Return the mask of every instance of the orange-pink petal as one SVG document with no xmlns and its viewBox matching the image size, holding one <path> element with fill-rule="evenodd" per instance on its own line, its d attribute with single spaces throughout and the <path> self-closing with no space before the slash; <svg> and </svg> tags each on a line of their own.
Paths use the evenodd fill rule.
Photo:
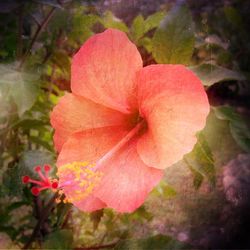
<svg viewBox="0 0 250 250">
<path fill-rule="evenodd" d="M 63 146 L 61 151 L 57 160 L 58 173 L 57 174 L 60 181 L 60 185 L 63 189 L 67 199 L 80 209 L 88 212 L 96 210 L 106 206 L 104 202 L 92 195 L 92 190 L 99 183 L 97 178 L 101 172 L 89 169 L 85 171 L 88 167 L 95 163 L 119 142 L 127 132 L 123 127 L 104 127 L 102 128 L 91 129 L 72 134 Z M 84 178 L 84 173 L 91 172 L 91 178 Z M 85 185 L 86 180 L 90 182 Z"/>
<path fill-rule="evenodd" d="M 142 68 L 142 59 L 136 47 L 128 38 L 125 33 L 114 29 L 108 29 L 102 33 L 93 36 L 85 42 L 85 43 L 75 55 L 73 58 L 71 70 L 71 88 L 73 93 L 87 98 L 95 102 L 119 111 L 126 113 L 128 113 L 136 108 L 135 81 L 136 72 Z"/>
<path fill-rule="evenodd" d="M 95 103 L 83 97 L 77 96 L 73 94 L 67 94 L 61 98 L 58 103 L 54 108 L 50 116 L 52 125 L 55 130 L 54 139 L 55 146 L 58 152 L 60 151 L 63 145 L 67 140 L 70 135 L 76 132 L 85 130 L 93 128 L 98 128 L 108 126 L 115 126 L 119 125 L 124 124 L 125 118 L 124 114 L 120 113 L 120 112 Z"/>
<path fill-rule="evenodd" d="M 119 142 L 128 132 L 124 127 L 116 126 L 118 127 L 106 127 L 86 130 L 81 132 L 76 133 L 72 134 L 64 145 L 62 149 L 58 156 L 57 163 L 58 168 L 63 165 L 74 162 L 83 162 L 81 161 L 88 162 L 94 164 Z"/>
<path fill-rule="evenodd" d="M 72 200 L 72 203 L 85 211 L 95 210 L 96 206 L 96 199 L 93 205 L 90 203 L 94 196 L 104 203 L 99 206 L 104 206 L 103 204 L 115 209 L 120 212 L 132 212 L 142 204 L 148 194 L 163 176 L 163 171 L 153 168 L 148 167 L 140 158 L 136 150 L 137 139 L 133 138 L 116 151 L 105 161 L 100 161 L 129 133 L 121 127 L 106 127 L 73 134 L 64 145 L 59 155 L 57 163 L 58 167 L 58 174 L 62 185 L 68 199 Z M 85 162 L 93 163 L 93 180 L 94 181 L 92 192 L 87 194 L 86 198 L 82 195 L 86 192 L 86 188 L 80 188 L 80 184 L 83 180 L 83 176 L 78 175 L 78 180 L 76 180 L 77 172 L 79 172 L 79 168 L 73 168 L 68 173 L 63 170 L 67 164 L 72 165 L 72 163 Z M 84 166 L 82 172 L 84 172 Z"/>
<path fill-rule="evenodd" d="M 148 128 L 146 133 L 139 139 L 137 147 L 138 152 L 142 160 L 148 165 L 157 168 L 163 169 L 173 164 L 182 159 L 183 155 L 191 151 L 197 140 L 195 135 L 200 130 L 204 128 L 206 122 L 206 118 L 209 112 L 209 106 L 207 96 L 199 79 L 190 71 L 185 67 L 181 65 L 152 65 L 142 69 L 139 73 L 137 78 L 138 84 L 138 98 L 140 113 L 147 121 Z"/>
<path fill-rule="evenodd" d="M 92 165 L 86 162 L 73 162 L 68 164 L 62 165 L 58 170 L 57 174 L 60 178 L 60 186 L 63 190 L 66 197 L 68 201 L 73 203 L 78 208 L 85 211 L 90 212 L 106 207 L 106 204 L 97 198 L 92 195 L 95 186 L 99 184 L 101 176 L 100 172 L 94 170 Z"/>
<path fill-rule="evenodd" d="M 75 206 L 81 210 L 87 212 L 92 212 L 106 207 L 106 204 L 99 199 L 93 196 L 94 195 L 90 195 L 85 199 L 74 203 Z"/>
<path fill-rule="evenodd" d="M 136 150 L 137 139 L 133 139 L 118 152 L 107 162 L 98 169 L 103 173 L 103 177 L 100 182 L 100 184 L 94 192 L 94 195 L 106 203 L 108 207 L 114 208 L 117 212 L 132 212 L 142 205 L 150 191 L 160 182 L 164 171 L 149 167 L 141 160 Z"/>
</svg>

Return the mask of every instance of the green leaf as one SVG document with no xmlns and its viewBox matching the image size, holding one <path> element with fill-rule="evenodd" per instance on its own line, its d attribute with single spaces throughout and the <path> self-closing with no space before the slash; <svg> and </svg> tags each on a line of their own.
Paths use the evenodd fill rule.
<svg viewBox="0 0 250 250">
<path fill-rule="evenodd" d="M 215 114 L 218 119 L 225 120 L 229 121 L 229 125 L 232 136 L 236 142 L 244 151 L 249 152 L 250 152 L 250 127 L 245 118 L 238 113 L 231 107 L 227 106 L 220 106 L 222 107 L 218 107 L 214 108 Z"/>
<path fill-rule="evenodd" d="M 9 213 L 14 210 L 19 208 L 25 205 L 29 205 L 30 204 L 26 201 L 19 201 L 17 202 L 11 203 L 6 209 L 7 212 Z"/>
<path fill-rule="evenodd" d="M 138 40 L 142 39 L 145 34 L 151 30 L 157 27 L 164 16 L 164 12 L 157 12 L 153 14 L 147 17 L 147 18 L 145 21 L 142 15 L 139 15 L 136 17 L 134 19 L 131 26 L 131 36 L 133 41 L 137 43 L 141 41 Z M 148 38 L 149 39 L 148 37 L 144 37 L 144 38 Z"/>
<path fill-rule="evenodd" d="M 124 224 L 129 225 L 131 222 L 136 221 L 143 223 L 143 222 L 147 221 L 151 221 L 153 218 L 153 214 L 149 211 L 148 211 L 144 205 L 142 205 L 132 213 L 125 213 L 120 216 L 121 222 Z"/>
<path fill-rule="evenodd" d="M 152 45 L 153 47 L 152 43 L 152 39 L 148 37 L 144 37 L 140 39 L 138 43 L 138 46 L 143 46 L 150 54 L 152 51 Z"/>
<path fill-rule="evenodd" d="M 140 221 L 142 222 L 146 220 L 149 221 L 153 219 L 153 217 L 152 213 L 148 211 L 145 207 L 145 206 L 141 205 L 143 206 L 141 206 L 132 213 L 124 214 L 124 218 L 125 217 L 128 219 L 124 221 L 128 224 L 132 222 L 131 221 L 135 220 Z"/>
<path fill-rule="evenodd" d="M 7 100 L 13 99 L 13 100 L 17 107 L 18 114 L 20 117 L 23 113 L 31 108 L 35 101 L 38 93 L 38 89 L 37 82 L 38 78 L 36 75 L 23 72 L 14 69 L 13 65 L 0 65 L 0 73 L 1 77 L 0 82 L 0 96 L 3 95 Z"/>
<path fill-rule="evenodd" d="M 53 54 L 52 58 L 51 59 L 52 63 L 56 64 L 62 71 L 69 73 L 70 71 L 70 66 L 71 64 L 70 59 L 66 52 L 63 50 L 56 50 Z"/>
<path fill-rule="evenodd" d="M 14 128 L 17 127 L 21 128 L 25 130 L 36 129 L 41 127 L 45 127 L 43 126 L 48 125 L 48 122 L 42 121 L 43 120 L 33 119 L 22 119 L 24 120 L 20 120 L 15 124 L 13 126 Z"/>
<path fill-rule="evenodd" d="M 38 165 L 41 165 L 48 164 L 53 166 L 54 162 L 54 157 L 51 152 L 46 151 L 32 150 L 30 151 L 25 151 L 22 155 L 19 164 L 20 177 L 21 176 L 25 175 L 34 176 L 34 167 Z"/>
<path fill-rule="evenodd" d="M 120 30 L 124 32 L 128 32 L 128 28 L 124 22 L 118 18 L 114 16 L 112 12 L 110 11 L 106 11 L 104 14 L 103 19 L 102 17 L 101 22 L 105 28 L 112 28 Z"/>
<path fill-rule="evenodd" d="M 221 41 L 223 40 L 218 36 L 214 34 L 211 35 L 208 35 L 205 39 L 203 46 L 204 46 L 208 49 L 211 49 L 212 47 L 211 45 L 213 45 L 213 47 L 217 46 L 217 47 L 224 48 L 222 49 L 227 50 L 229 45 L 228 42 Z M 208 46 L 209 44 L 210 46 Z"/>
<path fill-rule="evenodd" d="M 211 64 L 201 64 L 201 65 L 190 67 L 189 67 L 191 71 L 196 74 L 198 78 L 200 78 L 204 86 L 210 86 L 216 83 L 229 80 L 245 80 L 245 78 L 241 73 L 224 68 L 223 67 Z"/>
<path fill-rule="evenodd" d="M 188 8 L 184 5 L 178 6 L 172 9 L 161 22 L 153 37 L 153 56 L 158 63 L 173 64 L 188 64 L 192 55 L 194 47 L 194 35 L 192 17 Z"/>
<path fill-rule="evenodd" d="M 144 28 L 144 33 L 146 33 L 151 30 L 159 26 L 159 25 L 165 14 L 166 13 L 162 11 L 158 11 L 160 12 L 157 12 L 147 17 L 144 23 L 145 27 Z"/>
<path fill-rule="evenodd" d="M 47 237 L 42 245 L 42 248 L 45 249 L 61 249 L 59 250 L 65 249 L 63 250 L 68 250 L 72 249 L 73 241 L 73 234 L 71 230 L 62 229 L 64 230 L 59 230 L 52 233 Z"/>
<path fill-rule="evenodd" d="M 101 209 L 96 211 L 95 211 L 90 214 L 90 218 L 93 224 L 93 228 L 94 230 L 98 229 L 98 226 L 104 214 L 103 209 Z"/>
<path fill-rule="evenodd" d="M 133 21 L 131 27 L 131 35 L 134 42 L 136 42 L 144 35 L 145 31 L 144 23 L 144 19 L 142 15 L 138 15 Z"/>
<path fill-rule="evenodd" d="M 48 29 L 50 30 L 51 34 L 51 36 L 55 36 L 56 37 L 62 28 L 66 32 L 68 31 L 68 27 L 69 19 L 68 11 L 63 9 L 58 9 L 54 14 L 50 20 L 49 23 Z M 40 24 L 41 26 L 41 22 L 39 22 Z M 35 15 L 34 13 L 33 16 Z"/>
<path fill-rule="evenodd" d="M 62 226 L 64 222 L 65 219 L 70 211 L 72 207 L 72 204 L 70 203 L 60 203 L 57 207 L 57 224 L 56 222 L 57 228 L 58 228 Z"/>
<path fill-rule="evenodd" d="M 157 187 L 153 189 L 152 194 L 157 196 L 162 195 L 160 196 L 164 196 L 164 198 L 171 198 L 175 196 L 176 196 L 177 193 L 173 187 L 169 185 L 164 181 L 161 181 Z"/>
<path fill-rule="evenodd" d="M 54 162 L 54 158 L 53 154 L 47 151 L 32 150 L 30 151 L 25 151 L 21 156 L 18 165 L 7 169 L 4 173 L 3 182 L 3 192 L 11 196 L 17 196 L 21 195 L 23 190 L 24 186 L 21 180 L 22 176 L 28 175 L 29 176 L 35 179 L 39 178 L 38 177 L 37 174 L 34 170 L 34 167 L 38 165 L 43 165 L 48 164 L 52 166 L 53 167 Z M 55 168 L 52 168 L 51 173 L 50 171 L 50 176 L 54 176 L 55 174 Z"/>
<path fill-rule="evenodd" d="M 88 14 L 84 13 L 84 9 L 83 8 L 79 8 L 75 14 L 73 15 L 72 26 L 72 30 L 70 34 L 69 33 L 69 37 L 72 43 L 76 41 L 75 40 L 80 42 L 82 43 L 88 39 L 93 33 L 91 29 L 93 25 L 99 21 L 100 21 L 100 18 L 96 15 L 92 14 Z M 77 45 L 76 44 L 77 48 L 79 47 L 78 43 Z"/>
<path fill-rule="evenodd" d="M 193 173 L 193 171 L 197 172 L 205 178 L 207 178 L 210 184 L 214 186 L 216 181 L 216 176 L 214 162 L 213 156 L 209 146 L 205 137 L 203 133 L 199 133 L 198 138 L 198 140 L 192 152 L 184 156 L 184 160 Z M 197 189 L 201 183 L 203 179 L 199 176 L 195 176 L 196 180 L 194 180 L 196 187 Z"/>
<path fill-rule="evenodd" d="M 17 166 L 15 166 L 6 170 L 3 175 L 3 191 L 5 195 L 7 194 L 10 196 L 18 196 L 22 194 L 23 189 L 24 185 L 23 185 L 21 180 L 22 176 L 27 175 L 28 175 L 36 179 L 38 178 L 38 177 L 34 171 L 34 167 L 38 165 L 40 165 L 49 164 L 53 166 L 54 161 L 54 157 L 53 156 L 50 152 L 46 151 L 43 151 L 33 150 L 31 151 L 27 151 L 23 153 Z M 51 174 L 54 175 L 53 171 L 56 171 L 53 168 Z"/>
<path fill-rule="evenodd" d="M 4 195 L 13 196 L 18 196 L 22 194 L 22 191 L 23 185 L 21 181 L 21 176 L 19 170 L 17 166 L 13 166 L 15 167 L 9 168 L 4 172 L 3 176 L 3 180 L 2 182 Z"/>
<path fill-rule="evenodd" d="M 191 171 L 193 175 L 193 185 L 196 190 L 198 190 L 200 187 L 204 179 L 203 175 L 198 172 L 198 171 L 193 168 L 191 167 L 193 166 L 188 165 L 188 166 Z"/>
<path fill-rule="evenodd" d="M 38 136 L 29 136 L 28 139 L 29 137 L 29 141 L 37 145 L 42 147 L 47 150 L 53 152 L 53 148 L 50 144 L 50 143 L 47 142 L 43 139 L 45 138 L 41 138 Z"/>
<path fill-rule="evenodd" d="M 143 239 L 131 239 L 122 241 L 117 244 L 114 249 L 117 250 L 130 250 L 134 249 L 139 250 L 154 250 L 159 249 L 165 250 L 170 249 L 168 250 L 191 249 L 189 248 L 191 247 L 184 243 L 178 241 L 168 236 L 162 235 L 158 235 Z"/>
</svg>

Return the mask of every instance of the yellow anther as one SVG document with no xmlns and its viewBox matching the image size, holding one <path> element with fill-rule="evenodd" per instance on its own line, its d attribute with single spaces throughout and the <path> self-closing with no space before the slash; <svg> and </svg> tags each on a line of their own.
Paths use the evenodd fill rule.
<svg viewBox="0 0 250 250">
<path fill-rule="evenodd" d="M 69 181 L 69 175 L 71 179 L 72 177 L 72 184 L 69 184 L 67 192 L 67 198 L 64 202 L 75 202 L 83 200 L 90 194 L 92 193 L 94 188 L 97 186 L 100 181 L 102 176 L 104 174 L 100 172 L 93 169 L 94 164 L 89 164 L 89 163 L 85 161 L 83 162 L 75 162 L 63 165 L 64 166 L 59 167 L 58 174 L 60 178 L 60 182 L 63 183 Z M 67 184 L 66 183 L 65 189 L 67 188 Z M 71 185 L 73 185 L 72 187 L 71 189 Z M 79 187 L 77 190 L 77 186 Z"/>
<path fill-rule="evenodd" d="M 82 187 L 86 186 L 88 183 L 86 180 L 81 180 L 79 186 Z"/>
</svg>

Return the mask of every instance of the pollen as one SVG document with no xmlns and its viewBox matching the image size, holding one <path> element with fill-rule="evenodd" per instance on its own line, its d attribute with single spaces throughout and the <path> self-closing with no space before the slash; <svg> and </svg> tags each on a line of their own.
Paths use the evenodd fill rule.
<svg viewBox="0 0 250 250">
<path fill-rule="evenodd" d="M 87 162 L 75 162 L 66 164 L 58 168 L 58 175 L 60 178 L 60 185 L 64 190 L 66 196 L 70 197 L 69 202 L 79 202 L 85 199 L 89 195 L 93 192 L 94 188 L 98 185 L 103 175 L 102 172 L 96 170 L 94 165 Z"/>
</svg>

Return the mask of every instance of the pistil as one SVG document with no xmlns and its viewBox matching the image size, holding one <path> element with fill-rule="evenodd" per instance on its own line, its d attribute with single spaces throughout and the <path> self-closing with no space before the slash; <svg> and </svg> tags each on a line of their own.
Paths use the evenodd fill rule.
<svg viewBox="0 0 250 250">
<path fill-rule="evenodd" d="M 141 120 L 133 129 L 129 131 L 129 133 L 118 142 L 115 146 L 96 163 L 95 168 L 96 169 L 105 162 L 107 161 L 117 152 L 127 143 L 144 128 L 146 124 L 145 120 Z"/>
<path fill-rule="evenodd" d="M 53 179 L 49 178 L 49 174 L 51 167 L 48 165 L 44 165 L 43 169 L 45 173 L 45 175 L 43 174 L 41 166 L 36 166 L 34 169 L 35 172 L 37 172 L 40 178 L 40 180 L 35 180 L 31 178 L 28 176 L 24 176 L 22 177 L 22 181 L 24 184 L 33 183 L 31 184 L 36 184 L 36 186 L 33 186 L 31 189 L 32 194 L 36 196 L 43 190 L 48 189 L 56 190 L 58 187 L 58 181 L 55 179 L 51 180 Z"/>
</svg>

